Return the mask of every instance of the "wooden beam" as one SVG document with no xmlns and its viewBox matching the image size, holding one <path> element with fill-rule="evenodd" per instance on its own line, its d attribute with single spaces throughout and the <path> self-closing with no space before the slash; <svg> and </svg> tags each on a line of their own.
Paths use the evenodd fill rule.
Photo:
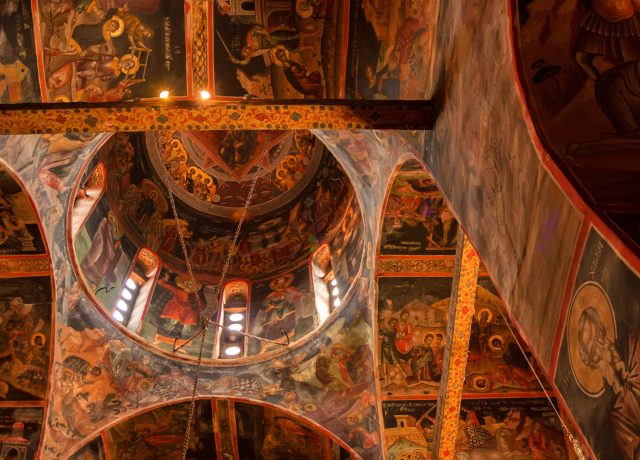
<svg viewBox="0 0 640 460">
<path fill-rule="evenodd" d="M 470 242 L 463 232 L 459 230 L 456 257 L 456 266 L 454 274 L 451 299 L 448 316 L 446 336 L 446 345 L 444 357 L 442 377 L 440 382 L 436 423 L 436 431 L 434 439 L 434 457 L 440 460 L 453 459 L 455 454 L 455 446 L 462 393 L 468 356 L 468 348 L 475 303 L 480 260 Z"/>
<path fill-rule="evenodd" d="M 0 104 L 0 134 L 86 133 L 97 132 L 175 130 L 220 130 L 329 129 L 343 130 L 356 129 L 403 129 L 422 130 L 431 129 L 433 122 L 433 111 L 431 101 L 360 101 L 328 100 L 317 102 L 304 101 L 246 100 L 233 102 L 225 101 L 199 102 L 190 101 L 101 103 Z"/>
</svg>

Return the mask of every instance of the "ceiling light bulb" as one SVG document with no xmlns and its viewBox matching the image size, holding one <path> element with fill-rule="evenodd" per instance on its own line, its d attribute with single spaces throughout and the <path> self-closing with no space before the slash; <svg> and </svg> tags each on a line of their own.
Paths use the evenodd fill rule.
<svg viewBox="0 0 640 460">
<path fill-rule="evenodd" d="M 127 289 L 123 289 L 120 296 L 126 300 L 131 300 L 133 297 L 132 293 Z"/>
<path fill-rule="evenodd" d="M 335 279 L 333 279 L 330 284 L 332 285 L 330 286 L 337 286 L 337 280 Z"/>
<path fill-rule="evenodd" d="M 112 315 L 118 322 L 122 322 L 124 321 L 124 317 L 121 312 L 116 310 L 116 311 L 113 312 Z"/>
<path fill-rule="evenodd" d="M 240 347 L 234 346 L 230 346 L 224 350 L 224 354 L 228 356 L 234 356 L 238 355 L 241 351 Z"/>
<path fill-rule="evenodd" d="M 210 99 L 211 95 L 209 91 L 205 90 L 203 90 L 200 92 L 200 96 L 202 100 L 206 100 Z"/>
<path fill-rule="evenodd" d="M 341 300 L 338 298 L 336 298 L 333 303 L 334 308 L 335 307 L 339 307 L 341 303 Z"/>
<path fill-rule="evenodd" d="M 229 316 L 229 320 L 233 322 L 238 322 L 243 320 L 244 316 L 242 313 L 234 313 Z"/>
<path fill-rule="evenodd" d="M 331 293 L 334 297 L 335 296 L 339 295 L 339 291 L 338 287 L 334 287 L 334 288 Z"/>
<path fill-rule="evenodd" d="M 170 95 L 169 91 L 167 90 L 163 90 L 162 92 L 161 90 L 159 97 L 162 99 L 168 99 Z"/>
<path fill-rule="evenodd" d="M 128 278 L 125 284 L 129 289 L 133 289 L 132 290 L 137 288 L 137 284 L 135 282 L 132 278 Z"/>
<path fill-rule="evenodd" d="M 233 323 L 228 326 L 228 329 L 234 331 L 240 331 L 243 329 L 243 325 L 239 323 Z"/>
<path fill-rule="evenodd" d="M 129 307 L 127 303 L 122 299 L 119 299 L 116 305 L 118 309 L 124 312 L 126 312 L 127 311 Z"/>
</svg>

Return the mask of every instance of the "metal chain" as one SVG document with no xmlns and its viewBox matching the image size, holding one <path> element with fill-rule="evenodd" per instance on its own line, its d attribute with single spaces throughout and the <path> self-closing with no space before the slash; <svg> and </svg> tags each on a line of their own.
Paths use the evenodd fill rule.
<svg viewBox="0 0 640 460">
<path fill-rule="evenodd" d="M 252 181 L 249 193 L 241 212 L 233 239 L 229 245 L 228 252 L 218 284 L 217 296 L 214 303 L 203 312 L 199 296 L 196 292 L 196 303 L 200 314 L 201 324 L 201 331 L 189 340 L 189 342 L 200 334 L 200 341 L 191 399 L 182 451 L 182 458 L 186 459 L 187 454 L 192 422 L 195 410 L 195 403 L 204 347 L 205 338 L 208 327 L 212 323 L 219 328 L 230 331 L 227 327 L 220 323 L 211 320 L 212 308 L 219 303 L 221 291 L 223 285 L 234 254 L 236 245 L 254 193 L 258 178 L 263 166 L 265 157 L 271 137 L 271 133 L 269 133 L 260 157 L 257 171 Z M 164 180 L 168 191 L 170 203 L 189 277 L 195 287 L 196 282 L 188 254 L 182 228 L 180 224 L 173 194 L 170 187 L 170 181 L 167 168 L 162 159 Z M 287 344 L 257 336 L 244 332 L 240 332 L 241 335 L 262 341 L 287 346 Z"/>
<path fill-rule="evenodd" d="M 525 351 L 504 313 L 499 308 L 499 311 L 507 326 L 514 340 L 518 346 L 523 356 L 527 362 L 537 381 L 549 402 L 553 410 L 556 414 L 560 422 L 562 431 L 566 434 L 578 459 L 579 460 L 587 460 L 583 452 L 582 447 L 579 442 L 570 431 L 564 422 L 545 386 L 540 378 L 531 362 L 527 356 Z"/>
</svg>

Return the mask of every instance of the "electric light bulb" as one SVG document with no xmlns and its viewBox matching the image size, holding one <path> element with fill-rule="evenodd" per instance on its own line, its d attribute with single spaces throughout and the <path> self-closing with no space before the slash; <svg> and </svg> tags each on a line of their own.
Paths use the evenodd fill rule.
<svg viewBox="0 0 640 460">
<path fill-rule="evenodd" d="M 127 303 L 122 299 L 119 299 L 116 305 L 118 309 L 124 312 L 126 312 L 127 311 L 129 307 Z"/>
<path fill-rule="evenodd" d="M 241 350 L 239 347 L 235 346 L 230 346 L 224 350 L 224 354 L 228 356 L 235 356 L 239 354 Z"/>
<path fill-rule="evenodd" d="M 122 322 L 124 321 L 124 317 L 121 312 L 116 310 L 116 311 L 113 312 L 112 315 L 118 322 Z"/>
<path fill-rule="evenodd" d="M 211 95 L 209 91 L 205 90 L 203 90 L 200 92 L 200 96 L 202 100 L 206 100 L 210 99 Z"/>
<path fill-rule="evenodd" d="M 120 296 L 126 300 L 131 300 L 133 297 L 132 293 L 127 289 L 123 289 Z"/>
<path fill-rule="evenodd" d="M 244 316 L 242 313 L 234 313 L 229 316 L 229 320 L 233 322 L 238 322 L 243 320 Z"/>
<path fill-rule="evenodd" d="M 163 90 L 162 92 L 161 90 L 159 97 L 162 99 L 168 99 L 170 95 L 169 91 L 167 90 Z"/>
</svg>

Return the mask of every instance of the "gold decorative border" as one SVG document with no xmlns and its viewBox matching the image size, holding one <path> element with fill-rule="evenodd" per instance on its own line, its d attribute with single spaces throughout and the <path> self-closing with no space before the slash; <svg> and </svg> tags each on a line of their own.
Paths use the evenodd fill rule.
<svg viewBox="0 0 640 460">
<path fill-rule="evenodd" d="M 0 257 L 0 277 L 8 277 L 30 275 L 48 275 L 50 272 L 50 264 L 48 258 L 14 258 Z"/>
<path fill-rule="evenodd" d="M 453 273 L 455 264 L 454 257 L 444 259 L 378 259 L 376 269 L 378 274 L 387 273 L 429 273 L 436 272 Z"/>
</svg>

